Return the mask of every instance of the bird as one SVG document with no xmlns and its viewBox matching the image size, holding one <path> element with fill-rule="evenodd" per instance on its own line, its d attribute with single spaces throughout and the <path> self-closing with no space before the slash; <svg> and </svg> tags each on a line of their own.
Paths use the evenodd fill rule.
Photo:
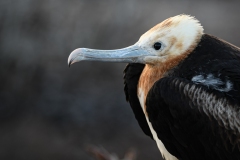
<svg viewBox="0 0 240 160">
<path fill-rule="evenodd" d="M 69 66 L 80 61 L 100 61 L 128 63 L 124 71 L 124 89 L 126 97 L 141 128 L 145 134 L 155 140 L 163 158 L 167 160 L 216 160 L 240 159 L 240 49 L 236 46 L 224 40 L 209 34 L 205 33 L 202 25 L 195 17 L 185 14 L 182 14 L 168 18 L 144 33 L 136 43 L 128 47 L 114 50 L 100 50 L 84 48 L 79 48 L 75 50 L 69 55 L 68 60 Z"/>
</svg>

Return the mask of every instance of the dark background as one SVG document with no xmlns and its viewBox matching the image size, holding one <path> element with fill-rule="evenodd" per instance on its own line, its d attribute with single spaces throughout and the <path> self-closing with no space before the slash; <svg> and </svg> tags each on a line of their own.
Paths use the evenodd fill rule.
<svg viewBox="0 0 240 160">
<path fill-rule="evenodd" d="M 211 34 L 226 40 L 240 47 L 240 9 L 240 2 L 234 1 L 201 1 L 173 0 L 169 1 L 109 0 L 32 0 L 0 0 L 0 159 L 21 160 L 39 159 L 50 160 L 57 159 L 62 160 L 66 159 L 77 160 L 92 160 L 93 158 L 87 154 L 85 148 L 90 144 L 101 146 L 122 157 L 129 148 L 136 148 L 138 156 L 136 160 L 159 160 L 161 156 L 154 141 L 144 135 L 136 121 L 123 92 L 123 70 L 126 64 L 103 63 L 97 62 L 83 62 L 75 64 L 69 69 L 67 65 L 68 55 L 75 49 L 81 47 L 104 49 L 115 49 L 124 47 L 134 44 L 143 33 L 158 23 L 169 17 L 184 13 L 192 15 L 199 19 L 205 29 L 205 33 Z"/>
</svg>

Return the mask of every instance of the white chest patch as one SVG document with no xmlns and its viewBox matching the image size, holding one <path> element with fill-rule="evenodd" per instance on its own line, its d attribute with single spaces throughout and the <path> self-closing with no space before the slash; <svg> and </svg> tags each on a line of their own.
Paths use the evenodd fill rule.
<svg viewBox="0 0 240 160">
<path fill-rule="evenodd" d="M 146 115 L 145 113 L 145 115 L 146 119 L 151 132 L 153 136 L 153 138 L 156 142 L 159 149 L 162 155 L 165 160 L 178 160 L 177 158 L 169 153 L 162 142 L 158 137 L 157 134 L 153 128 L 151 123 Z M 146 112 L 145 109 L 145 97 L 146 97 L 142 89 L 140 88 L 139 87 L 138 94 L 139 92 L 138 96 L 140 103 L 144 113 Z"/>
<path fill-rule="evenodd" d="M 214 75 L 213 74 L 209 74 L 205 77 L 202 75 L 197 75 L 192 78 L 192 82 L 194 82 L 196 84 L 201 84 L 206 86 L 210 88 L 212 88 L 221 92 L 227 92 L 231 90 L 232 88 L 232 84 L 229 80 L 223 81 L 219 78 L 218 77 L 214 77 Z"/>
</svg>

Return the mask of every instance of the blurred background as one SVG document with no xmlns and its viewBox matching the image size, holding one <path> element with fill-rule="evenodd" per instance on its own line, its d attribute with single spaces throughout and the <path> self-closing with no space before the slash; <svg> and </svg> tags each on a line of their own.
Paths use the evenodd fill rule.
<svg viewBox="0 0 240 160">
<path fill-rule="evenodd" d="M 123 70 L 127 64 L 121 64 L 93 62 L 83 62 L 75 64 L 69 69 L 67 65 L 67 58 L 74 49 L 81 47 L 101 49 L 115 49 L 128 46 L 136 42 L 143 33 L 158 23 L 172 16 L 184 13 L 195 16 L 204 26 L 205 32 L 226 40 L 240 47 L 240 34 L 239 30 L 240 20 L 240 1 L 226 1 L 216 0 L 210 1 L 176 0 L 151 0 L 147 1 L 139 0 L 53 0 L 23 0 L 19 1 L 7 0 L 0 0 L 0 159 L 9 160 L 28 160 L 32 159 L 39 160 L 43 159 L 60 160 L 68 159 L 75 160 L 94 160 L 85 150 L 88 145 L 102 146 L 111 153 L 115 153 L 121 158 L 131 147 L 137 151 L 137 160 L 160 160 L 161 156 L 154 141 L 144 135 L 137 123 L 129 105 L 125 100 L 123 80 Z"/>
</svg>

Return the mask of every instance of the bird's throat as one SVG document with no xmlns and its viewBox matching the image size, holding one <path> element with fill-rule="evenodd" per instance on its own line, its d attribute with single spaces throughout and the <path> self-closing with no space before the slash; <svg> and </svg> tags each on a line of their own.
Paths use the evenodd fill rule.
<svg viewBox="0 0 240 160">
<path fill-rule="evenodd" d="M 160 63 L 156 65 L 152 65 L 146 64 L 139 79 L 138 86 L 138 97 L 140 101 L 140 103 L 145 114 L 146 115 L 147 115 L 146 108 L 146 98 L 149 91 L 151 89 L 155 82 L 168 75 L 169 71 L 173 69 L 175 67 L 184 59 L 188 56 L 189 52 L 187 52 L 178 56 L 169 56 L 169 58 L 163 62 L 158 62 Z"/>
<path fill-rule="evenodd" d="M 141 75 L 139 79 L 138 88 L 138 97 L 140 101 L 140 103 L 145 114 L 146 116 L 147 114 L 146 109 L 146 105 L 145 105 L 147 93 L 148 93 L 150 89 L 156 81 L 162 78 L 164 74 L 162 67 L 149 65 L 147 64 L 143 70 Z"/>
</svg>

